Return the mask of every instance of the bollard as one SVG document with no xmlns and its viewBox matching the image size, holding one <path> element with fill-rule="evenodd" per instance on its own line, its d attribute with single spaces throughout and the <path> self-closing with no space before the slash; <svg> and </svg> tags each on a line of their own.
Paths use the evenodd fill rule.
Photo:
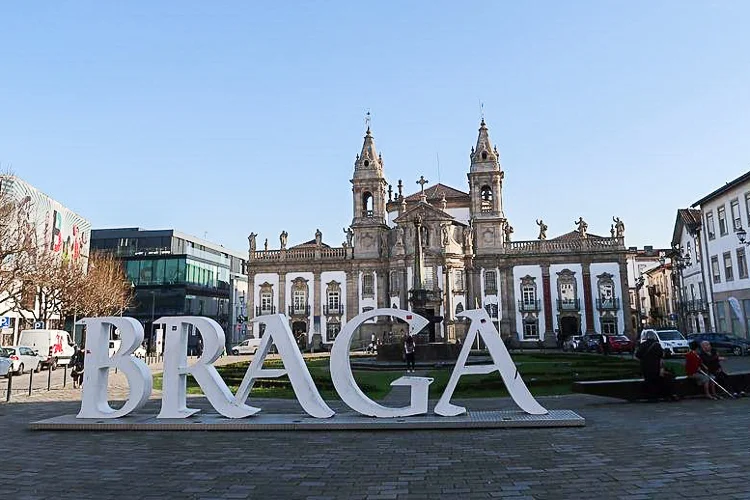
<svg viewBox="0 0 750 500">
<path fill-rule="evenodd" d="M 67 365 L 63 365 L 64 369 L 63 388 L 67 387 L 66 386 L 67 376 L 67 369 L 68 365 L 66 364 Z"/>
<path fill-rule="evenodd" d="M 9 372 L 8 373 L 8 382 L 7 389 L 6 402 L 9 402 L 11 398 L 12 386 L 12 382 L 13 376 L 12 365 L 11 368 Z"/>
<path fill-rule="evenodd" d="M 49 368 L 48 373 L 47 390 L 50 391 L 51 387 L 51 382 L 52 370 L 50 369 Z"/>
<path fill-rule="evenodd" d="M 34 370 L 32 368 L 29 373 L 30 376 L 29 380 L 28 395 L 31 396 L 32 394 L 32 387 Z"/>
</svg>

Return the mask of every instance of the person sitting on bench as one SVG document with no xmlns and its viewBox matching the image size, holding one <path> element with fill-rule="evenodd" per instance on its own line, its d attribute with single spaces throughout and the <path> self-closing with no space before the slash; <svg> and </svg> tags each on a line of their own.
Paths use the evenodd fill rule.
<svg viewBox="0 0 750 500">
<path fill-rule="evenodd" d="M 704 389 L 704 394 L 707 399 L 718 399 L 716 393 L 716 386 L 706 372 L 700 369 L 703 363 L 699 352 L 700 346 L 698 342 L 694 340 L 689 343 L 690 350 L 687 354 L 685 360 L 685 365 L 686 375 Z"/>
</svg>

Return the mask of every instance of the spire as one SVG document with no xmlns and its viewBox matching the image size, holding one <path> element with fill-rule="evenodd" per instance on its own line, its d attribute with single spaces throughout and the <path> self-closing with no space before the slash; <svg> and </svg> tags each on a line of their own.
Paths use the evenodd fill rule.
<svg viewBox="0 0 750 500">
<path fill-rule="evenodd" d="M 355 169 L 373 169 L 381 167 L 382 157 L 377 152 L 372 134 L 369 125 L 368 125 L 361 152 L 358 156 L 355 162 Z"/>
<path fill-rule="evenodd" d="M 472 163 L 486 163 L 493 162 L 497 163 L 499 159 L 496 148 L 493 148 L 489 137 L 487 126 L 484 119 L 482 116 L 477 142 L 470 155 Z"/>
</svg>

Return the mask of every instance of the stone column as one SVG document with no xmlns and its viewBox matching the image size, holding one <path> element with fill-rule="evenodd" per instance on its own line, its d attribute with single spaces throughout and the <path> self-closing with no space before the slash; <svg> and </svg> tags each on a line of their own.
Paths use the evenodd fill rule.
<svg viewBox="0 0 750 500">
<path fill-rule="evenodd" d="M 635 339 L 635 334 L 632 328 L 632 311 L 630 307 L 630 300 L 628 283 L 627 264 L 625 258 L 622 258 L 619 263 L 619 269 L 621 288 L 620 292 L 622 297 L 621 302 L 623 315 L 624 329 L 624 333 L 628 338 Z"/>
<path fill-rule="evenodd" d="M 287 316 L 286 297 L 286 272 L 280 270 L 279 275 L 278 307 L 277 314 L 279 313 Z"/>
<path fill-rule="evenodd" d="M 583 262 L 582 265 L 583 272 L 582 273 L 584 296 L 584 306 L 586 317 L 586 333 L 595 333 L 594 326 L 594 313 L 591 284 L 590 263 L 588 262 Z"/>
<path fill-rule="evenodd" d="M 512 266 L 504 266 L 499 268 L 498 281 L 501 310 L 499 312 L 500 316 L 499 325 L 499 332 L 502 338 L 511 336 L 514 329 L 516 314 L 515 285 L 513 281 L 513 270 Z"/>
<path fill-rule="evenodd" d="M 347 272 L 346 279 L 346 316 L 341 318 L 342 324 L 354 317 L 359 313 L 358 284 L 359 273 L 357 269 L 352 269 Z"/>
<path fill-rule="evenodd" d="M 246 298 L 247 318 L 247 331 L 251 336 L 255 337 L 254 332 L 254 323 L 252 323 L 248 320 L 255 318 L 255 304 L 254 300 L 255 292 L 255 274 L 252 272 L 248 272 L 248 290 Z"/>
<path fill-rule="evenodd" d="M 443 342 L 456 338 L 453 330 L 454 314 L 452 303 L 452 290 L 450 276 L 450 269 L 445 262 L 443 268 L 444 275 L 443 279 L 444 283 L 443 300 L 443 305 L 444 311 L 442 324 L 443 330 Z"/>
<path fill-rule="evenodd" d="M 545 318 L 545 324 L 544 339 L 545 345 L 552 346 L 556 345 L 556 339 L 554 334 L 553 319 L 553 312 L 551 292 L 550 267 L 548 263 L 541 264 L 542 276 L 543 298 L 543 307 Z"/>
<path fill-rule="evenodd" d="M 321 319 L 322 313 L 322 304 L 321 300 L 322 296 L 321 289 L 321 273 L 318 269 L 313 272 L 313 281 L 312 285 L 313 289 L 313 299 L 310 305 L 312 319 L 313 323 L 308 334 L 309 338 L 308 340 L 313 341 L 313 335 L 317 333 L 321 336 L 320 338 L 322 343 L 324 336 L 322 331 L 312 331 L 315 327 L 315 318 L 318 317 L 318 327 L 322 329 L 322 323 Z"/>
</svg>

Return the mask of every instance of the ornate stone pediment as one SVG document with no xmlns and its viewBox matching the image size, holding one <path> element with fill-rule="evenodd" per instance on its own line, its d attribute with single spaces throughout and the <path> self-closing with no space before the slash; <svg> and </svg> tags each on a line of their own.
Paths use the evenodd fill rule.
<svg viewBox="0 0 750 500">
<path fill-rule="evenodd" d="M 417 215 L 421 216 L 423 221 L 450 221 L 454 220 L 454 217 L 447 213 L 433 206 L 426 203 L 421 203 L 416 206 L 408 210 L 395 219 L 393 221 L 399 224 L 412 223 L 417 217 Z"/>
</svg>

